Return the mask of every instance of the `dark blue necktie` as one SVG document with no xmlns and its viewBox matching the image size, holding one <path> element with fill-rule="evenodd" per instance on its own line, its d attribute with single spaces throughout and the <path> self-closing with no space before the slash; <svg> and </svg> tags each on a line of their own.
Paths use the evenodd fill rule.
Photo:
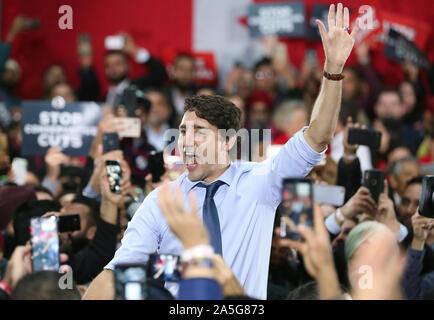
<svg viewBox="0 0 434 320">
<path fill-rule="evenodd" d="M 207 185 L 201 182 L 196 185 L 200 187 L 206 188 L 206 194 L 203 206 L 203 221 L 209 233 L 210 237 L 211 245 L 213 246 L 215 253 L 222 255 L 222 246 L 221 233 L 219 219 L 217 209 L 213 198 L 219 187 L 225 183 L 219 180 Z"/>
</svg>

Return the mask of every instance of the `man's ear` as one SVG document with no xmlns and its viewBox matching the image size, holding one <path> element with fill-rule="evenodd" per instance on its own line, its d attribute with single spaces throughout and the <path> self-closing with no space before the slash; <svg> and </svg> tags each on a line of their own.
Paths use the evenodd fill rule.
<svg viewBox="0 0 434 320">
<path fill-rule="evenodd" d="M 226 141 L 225 150 L 229 152 L 235 144 L 237 140 L 237 136 L 235 134 L 234 136 L 228 137 L 227 136 Z"/>
<path fill-rule="evenodd" d="M 90 226 L 86 232 L 86 235 L 85 235 L 88 240 L 91 241 L 92 241 L 96 233 L 97 227 L 98 226 L 91 226 L 91 228 Z"/>
</svg>

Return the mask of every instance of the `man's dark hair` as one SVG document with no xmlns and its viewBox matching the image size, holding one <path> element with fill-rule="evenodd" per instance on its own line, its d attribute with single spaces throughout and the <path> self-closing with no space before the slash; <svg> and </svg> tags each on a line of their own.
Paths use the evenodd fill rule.
<svg viewBox="0 0 434 320">
<path fill-rule="evenodd" d="M 61 289 L 59 285 L 59 280 L 62 275 L 54 271 L 40 271 L 25 276 L 18 281 L 13 293 L 13 299 L 18 300 L 79 300 L 82 298 L 74 282 L 72 289 Z"/>
<path fill-rule="evenodd" d="M 226 130 L 233 129 L 238 132 L 241 126 L 241 111 L 231 102 L 222 96 L 216 95 L 211 96 L 207 95 L 198 95 L 187 98 L 185 101 L 185 105 L 184 112 L 191 111 L 195 112 L 198 117 L 206 120 L 211 124 L 215 126 L 219 129 L 224 129 Z"/>
<path fill-rule="evenodd" d="M 13 224 L 17 245 L 25 245 L 30 238 L 30 219 L 36 217 L 40 217 L 46 213 L 51 211 L 58 212 L 61 210 L 61 206 L 59 202 L 55 200 L 30 200 L 22 205 L 14 212 L 13 217 Z"/>
<path fill-rule="evenodd" d="M 268 66 L 272 64 L 272 62 L 270 58 L 268 57 L 264 57 L 262 58 L 255 63 L 254 69 L 255 71 L 261 67 L 264 66 Z"/>
<path fill-rule="evenodd" d="M 75 203 L 84 205 L 88 207 L 90 212 L 88 226 L 95 226 L 100 217 L 100 206 L 98 202 L 94 199 L 86 197 L 80 194 L 77 194 L 70 203 Z"/>
<path fill-rule="evenodd" d="M 423 176 L 418 176 L 416 177 L 415 177 L 408 181 L 405 188 L 408 188 L 410 185 L 415 184 L 421 184 L 422 186 Z"/>
<path fill-rule="evenodd" d="M 41 185 L 34 185 L 36 186 L 32 186 L 32 189 L 36 192 L 34 193 L 39 192 L 45 193 L 49 195 L 54 199 L 54 195 L 52 193 L 49 189 Z"/>
<path fill-rule="evenodd" d="M 125 60 L 127 60 L 127 56 L 126 53 L 121 50 L 109 50 L 104 53 L 104 58 L 105 58 L 111 55 L 119 55 L 123 56 Z"/>
<path fill-rule="evenodd" d="M 180 61 L 178 60 L 187 59 L 192 60 L 193 64 L 195 59 L 190 53 L 184 52 L 182 52 L 177 54 L 173 62 L 173 65 L 175 65 Z"/>
</svg>

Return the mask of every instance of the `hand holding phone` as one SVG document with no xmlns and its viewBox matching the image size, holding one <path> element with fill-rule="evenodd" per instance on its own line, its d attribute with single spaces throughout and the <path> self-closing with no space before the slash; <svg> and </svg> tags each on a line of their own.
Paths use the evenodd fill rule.
<svg viewBox="0 0 434 320">
<path fill-rule="evenodd" d="M 80 215 L 78 214 L 68 214 L 64 215 L 60 215 L 58 218 L 58 232 L 71 232 L 76 231 L 81 229 L 80 219 Z"/>
<path fill-rule="evenodd" d="M 167 281 L 170 282 L 179 282 L 181 278 L 183 271 L 181 263 L 181 257 L 176 255 L 166 254 L 152 254 L 149 256 L 148 267 L 148 275 L 150 279 Z"/>
<path fill-rule="evenodd" d="M 115 35 L 113 36 L 107 36 L 105 39 L 105 48 L 108 50 L 121 50 L 124 48 L 125 44 L 125 40 L 123 36 L 119 35 Z"/>
<path fill-rule="evenodd" d="M 420 196 L 419 205 L 419 211 L 420 215 L 429 218 L 434 218 L 434 176 L 424 176 L 422 182 L 422 191 Z"/>
</svg>

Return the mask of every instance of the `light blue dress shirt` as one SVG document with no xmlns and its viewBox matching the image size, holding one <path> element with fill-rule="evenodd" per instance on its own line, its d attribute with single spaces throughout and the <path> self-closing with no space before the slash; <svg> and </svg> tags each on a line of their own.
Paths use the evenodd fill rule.
<svg viewBox="0 0 434 320">
<path fill-rule="evenodd" d="M 278 206 L 281 201 L 281 189 L 282 179 L 289 177 L 305 177 L 322 158 L 325 151 L 319 153 L 313 150 L 304 139 L 303 132 L 307 126 L 294 135 L 279 152 L 276 156 L 259 163 L 238 161 L 232 163 L 226 171 L 217 179 L 226 183 L 219 188 L 214 197 L 219 216 L 222 238 L 223 258 L 249 296 L 265 300 L 267 296 L 267 288 L 268 270 L 275 213 Z M 158 206 L 158 188 L 147 196 L 130 222 L 122 240 L 122 245 L 116 252 L 114 258 L 105 268 L 114 270 L 114 265 L 121 263 L 127 263 L 146 262 L 149 254 L 157 252 L 164 254 L 182 254 L 183 248 L 181 242 L 171 231 Z M 198 202 L 199 211 L 201 216 L 206 189 L 194 186 L 200 181 L 190 181 L 185 173 L 171 184 L 179 183 L 185 196 L 191 189 L 195 192 Z"/>
</svg>

